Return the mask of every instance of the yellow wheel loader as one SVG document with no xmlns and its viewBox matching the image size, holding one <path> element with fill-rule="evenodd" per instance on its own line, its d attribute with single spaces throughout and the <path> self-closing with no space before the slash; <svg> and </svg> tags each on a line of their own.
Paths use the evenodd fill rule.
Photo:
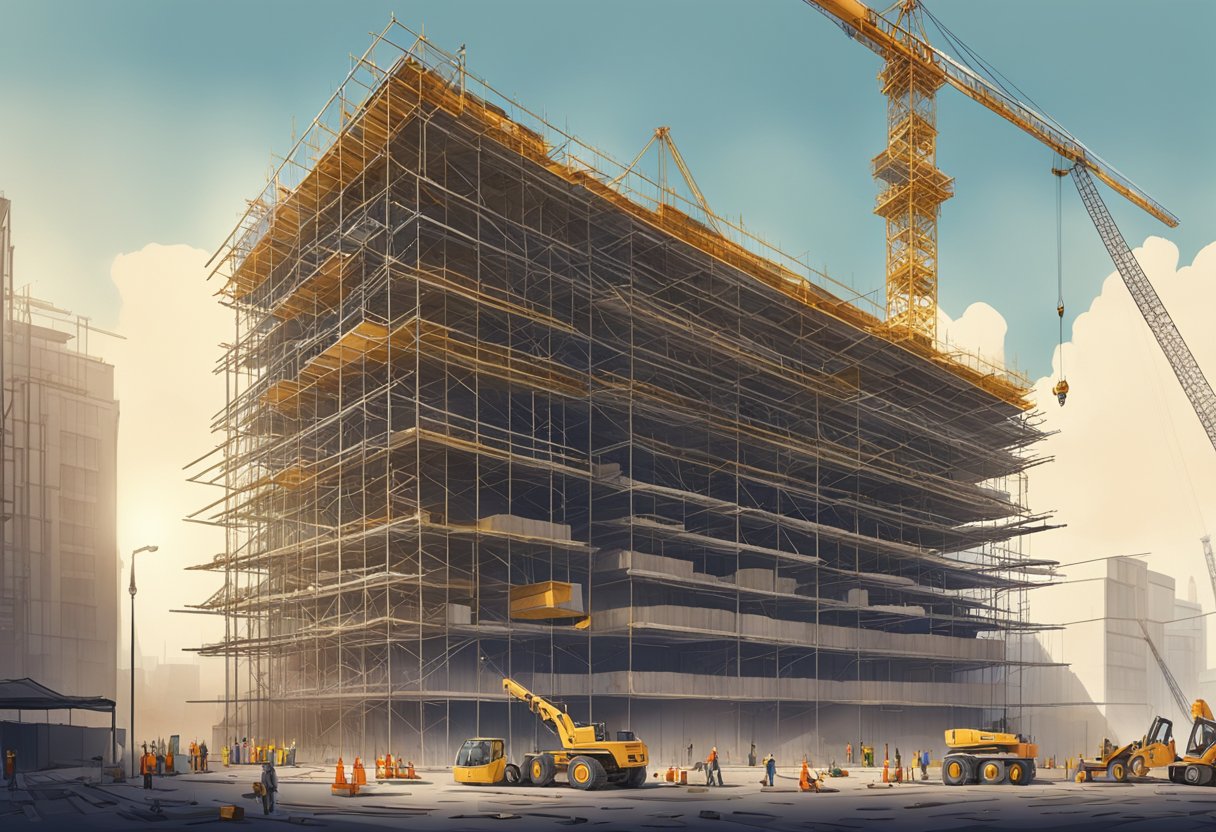
<svg viewBox="0 0 1216 832">
<path fill-rule="evenodd" d="M 1172 735 L 1172 721 L 1159 716 L 1154 719 L 1147 733 L 1141 741 L 1139 747 L 1130 754 L 1126 766 L 1128 774 L 1135 777 L 1146 777 L 1151 769 L 1170 765 L 1177 761 L 1175 742 Z"/>
<path fill-rule="evenodd" d="M 1169 766 L 1169 779 L 1176 783 L 1203 786 L 1216 785 L 1216 722 L 1210 709 L 1204 700 L 1196 700 L 1192 706 L 1193 727 L 1187 744 L 1185 756 Z"/>
<path fill-rule="evenodd" d="M 507 693 L 525 703 L 558 737 L 562 749 L 524 755 L 522 768 L 507 761 L 504 740 L 497 738 L 478 738 L 467 740 L 459 752 L 452 772 L 456 783 L 513 785 L 519 783 L 543 786 L 552 785 L 562 774 L 570 786 L 582 790 L 594 790 L 610 785 L 636 789 L 646 783 L 648 748 L 629 731 L 618 731 L 616 740 L 609 740 L 604 723 L 584 724 L 574 721 L 563 709 L 526 689 L 510 678 L 505 678 L 502 685 Z"/>
<path fill-rule="evenodd" d="M 1036 772 L 1035 760 L 1039 747 L 1018 734 L 998 733 L 969 729 L 950 729 L 945 732 L 945 743 L 952 750 L 942 760 L 942 777 L 944 785 L 1025 785 L 1034 780 Z"/>
</svg>

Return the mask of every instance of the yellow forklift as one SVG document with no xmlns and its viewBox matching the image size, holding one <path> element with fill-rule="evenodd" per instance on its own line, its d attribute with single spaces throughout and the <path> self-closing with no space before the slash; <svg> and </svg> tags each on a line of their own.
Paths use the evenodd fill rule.
<svg viewBox="0 0 1216 832">
<path fill-rule="evenodd" d="M 611 784 L 634 789 L 645 784 L 648 761 L 648 747 L 628 731 L 618 731 L 616 740 L 609 740 L 604 723 L 584 724 L 575 721 L 561 708 L 544 698 L 536 695 L 510 678 L 504 678 L 503 687 L 507 693 L 526 704 L 558 737 L 562 749 L 525 755 L 521 769 L 506 761 L 504 740 L 496 738 L 477 738 L 466 741 L 458 754 L 452 773 L 456 782 L 470 784 L 511 784 L 519 782 L 542 786 L 551 786 L 562 773 L 569 785 L 581 790 L 595 790 Z"/>
</svg>

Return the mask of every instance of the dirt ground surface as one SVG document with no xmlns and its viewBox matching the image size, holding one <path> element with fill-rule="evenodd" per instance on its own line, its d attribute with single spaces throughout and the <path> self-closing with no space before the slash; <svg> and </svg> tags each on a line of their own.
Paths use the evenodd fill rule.
<svg viewBox="0 0 1216 832">
<path fill-rule="evenodd" d="M 154 790 L 145 792 L 138 782 L 98 784 L 97 771 L 63 770 L 19 775 L 17 790 L 0 790 L 0 830 L 125 830 L 142 828 L 181 829 L 219 825 L 284 830 L 295 827 L 339 829 L 404 828 L 414 830 L 529 832 L 577 826 L 608 832 L 647 830 L 694 830 L 798 832 L 879 829 L 889 832 L 941 832 L 951 830 L 1209 830 L 1216 829 L 1216 788 L 1182 786 L 1154 777 L 1126 783 L 1098 782 L 1079 784 L 1065 780 L 1061 771 L 1040 771 L 1037 781 L 1025 786 L 944 787 L 935 768 L 929 780 L 882 786 L 880 769 L 854 769 L 849 777 L 827 779 L 824 794 L 800 793 L 796 768 L 781 767 L 775 788 L 762 788 L 760 768 L 724 767 L 724 787 L 705 788 L 701 774 L 691 771 L 688 787 L 651 782 L 642 789 L 580 792 L 567 787 L 482 787 L 454 785 L 449 770 L 421 770 L 423 780 L 372 783 L 354 798 L 331 796 L 334 768 L 304 765 L 279 769 L 280 789 L 276 811 L 265 817 L 251 787 L 261 771 L 258 766 L 223 767 L 206 774 L 154 778 Z M 224 803 L 244 807 L 244 821 L 221 821 L 218 811 Z"/>
</svg>

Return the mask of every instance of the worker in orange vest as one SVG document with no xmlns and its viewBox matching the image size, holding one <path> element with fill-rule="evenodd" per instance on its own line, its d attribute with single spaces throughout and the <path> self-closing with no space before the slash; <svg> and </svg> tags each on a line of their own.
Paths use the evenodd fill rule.
<svg viewBox="0 0 1216 832">
<path fill-rule="evenodd" d="M 156 759 L 154 754 L 149 750 L 145 743 L 144 752 L 141 758 L 140 771 L 143 776 L 143 789 L 150 790 L 153 788 L 152 783 L 152 776 L 156 769 Z"/>
<path fill-rule="evenodd" d="M 707 785 L 711 786 L 715 785 L 722 786 L 723 784 L 721 770 L 716 746 L 714 746 L 707 757 L 706 762 Z"/>
<path fill-rule="evenodd" d="M 385 778 L 385 759 L 384 755 L 378 755 L 376 759 L 375 776 L 377 780 Z"/>
<path fill-rule="evenodd" d="M 804 757 L 802 763 L 800 774 L 799 783 L 800 790 L 804 792 L 811 791 L 816 792 L 820 792 L 820 781 L 817 775 L 813 776 L 810 771 L 808 760 Z"/>
</svg>

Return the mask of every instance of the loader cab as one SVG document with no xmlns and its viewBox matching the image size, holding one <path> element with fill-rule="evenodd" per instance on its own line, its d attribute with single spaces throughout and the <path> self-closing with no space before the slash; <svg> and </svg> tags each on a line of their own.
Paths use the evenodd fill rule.
<svg viewBox="0 0 1216 832">
<path fill-rule="evenodd" d="M 1172 721 L 1159 716 L 1154 719 L 1145 738 L 1145 745 L 1151 745 L 1158 742 L 1162 745 L 1168 745 L 1172 739 Z"/>
<path fill-rule="evenodd" d="M 604 742 L 608 741 L 608 734 L 605 723 L 600 722 L 598 723 L 592 723 L 587 727 L 591 727 L 594 729 L 596 742 Z"/>
<path fill-rule="evenodd" d="M 1187 758 L 1204 759 L 1212 752 L 1212 756 L 1216 758 L 1216 722 L 1200 717 L 1195 720 L 1190 737 L 1187 744 L 1186 753 Z"/>
<path fill-rule="evenodd" d="M 504 780 L 507 763 L 505 755 L 505 740 L 498 738 L 474 738 L 466 741 L 459 750 L 453 768 L 454 780 L 459 783 L 481 784 L 486 785 L 498 783 Z"/>
</svg>

